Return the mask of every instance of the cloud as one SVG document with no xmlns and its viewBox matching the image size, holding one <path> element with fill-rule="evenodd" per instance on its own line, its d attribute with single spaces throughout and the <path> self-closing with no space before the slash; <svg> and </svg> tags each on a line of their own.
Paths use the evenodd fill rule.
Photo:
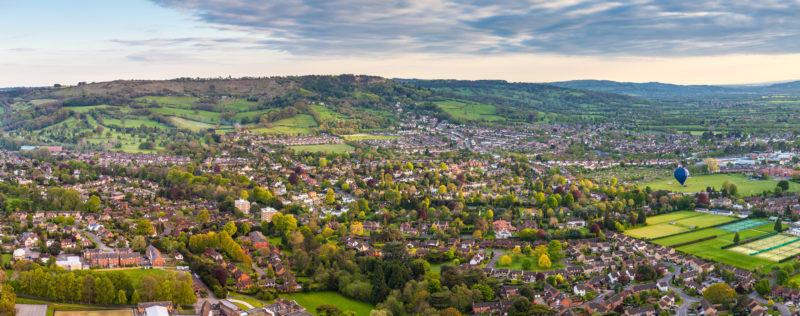
<svg viewBox="0 0 800 316">
<path fill-rule="evenodd" d="M 738 53 L 771 54 L 800 52 L 800 2 L 789 0 L 694 0 L 629 0 L 607 1 L 585 0 L 512 0 L 500 1 L 478 0 L 326 0 L 152 0 L 157 4 L 189 13 L 201 21 L 221 29 L 243 31 L 260 40 L 254 43 L 259 48 L 290 52 L 296 55 L 381 55 L 389 53 L 486 54 L 511 53 L 547 53 L 575 55 L 662 56 L 700 56 Z"/>
</svg>

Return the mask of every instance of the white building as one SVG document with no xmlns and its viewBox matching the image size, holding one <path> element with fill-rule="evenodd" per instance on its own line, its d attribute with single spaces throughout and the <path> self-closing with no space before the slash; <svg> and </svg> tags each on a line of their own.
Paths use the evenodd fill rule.
<svg viewBox="0 0 800 316">
<path fill-rule="evenodd" d="M 235 201 L 235 207 L 246 215 L 249 215 L 250 209 L 250 202 L 244 199 L 239 199 Z"/>
<path fill-rule="evenodd" d="M 277 210 L 271 207 L 261 208 L 261 221 L 271 222 L 272 218 L 274 215 L 279 213 Z"/>
</svg>

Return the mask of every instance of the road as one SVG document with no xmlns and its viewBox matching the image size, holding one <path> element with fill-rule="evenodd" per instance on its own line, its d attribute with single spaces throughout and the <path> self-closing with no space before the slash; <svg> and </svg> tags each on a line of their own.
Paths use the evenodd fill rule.
<svg viewBox="0 0 800 316">
<path fill-rule="evenodd" d="M 256 265 L 256 263 L 252 263 L 252 268 L 261 276 L 267 275 L 266 274 L 266 272 L 261 268 Z"/>
<path fill-rule="evenodd" d="M 792 315 L 788 308 L 788 307 L 781 303 L 775 302 L 774 305 L 780 312 L 782 316 L 788 316 Z M 753 292 L 748 295 L 749 297 L 754 299 L 760 303 L 761 304 L 766 304 L 769 302 L 766 299 L 759 297 L 757 292 Z"/>
<path fill-rule="evenodd" d="M 489 268 L 494 268 L 496 262 L 504 253 L 497 250 L 494 250 L 493 253 L 491 260 L 487 263 L 486 267 Z"/>
<path fill-rule="evenodd" d="M 83 232 L 96 244 L 98 248 L 105 252 L 112 252 L 113 250 L 112 248 L 103 243 L 99 237 L 95 234 L 89 231 L 85 230 Z"/>
<path fill-rule="evenodd" d="M 672 290 L 679 295 L 682 300 L 683 300 L 682 304 L 678 306 L 677 314 L 680 316 L 688 316 L 688 309 L 691 304 L 702 301 L 701 299 L 696 297 L 691 296 L 684 292 L 682 288 L 675 287 L 671 282 L 673 275 L 681 273 L 681 267 L 674 264 L 670 265 L 674 270 L 674 272 L 667 273 L 666 275 L 659 280 L 659 282 L 665 282 L 668 284 L 668 288 Z"/>
<path fill-rule="evenodd" d="M 206 289 L 207 294 L 208 294 L 206 298 L 202 298 L 198 296 L 198 300 L 194 305 L 196 311 L 200 311 L 201 307 L 202 307 L 204 302 L 207 301 L 213 305 L 219 303 L 219 300 L 209 288 L 199 279 L 195 275 L 195 273 L 191 272 L 192 279 L 193 283 L 198 285 Z"/>
</svg>

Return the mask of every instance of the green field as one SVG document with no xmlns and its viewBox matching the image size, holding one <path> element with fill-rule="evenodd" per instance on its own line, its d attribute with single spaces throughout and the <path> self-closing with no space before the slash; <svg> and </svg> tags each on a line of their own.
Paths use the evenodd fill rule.
<svg viewBox="0 0 800 316">
<path fill-rule="evenodd" d="M 718 238 L 711 240 L 697 243 L 677 248 L 677 250 L 687 253 L 695 255 L 699 257 L 727 264 L 748 270 L 752 270 L 762 266 L 772 266 L 777 262 L 751 256 L 726 249 L 721 249 L 721 247 L 730 244 L 731 242 Z"/>
<path fill-rule="evenodd" d="M 175 126 L 192 130 L 202 130 L 211 128 L 215 128 L 215 125 L 192 120 L 188 120 L 183 118 L 175 117 L 170 117 L 171 120 Z"/>
<path fill-rule="evenodd" d="M 637 238 L 645 238 L 652 239 L 690 231 L 694 229 L 700 229 L 736 220 L 734 217 L 721 216 L 688 211 L 689 212 L 679 212 L 653 216 L 647 219 L 647 226 L 626 230 L 624 234 Z M 697 239 L 702 237 L 684 240 L 678 236 L 677 240 L 687 241 Z M 674 243 L 681 243 L 672 241 Z"/>
<path fill-rule="evenodd" d="M 348 310 L 352 311 L 361 316 L 368 316 L 373 308 L 375 307 L 367 303 L 358 301 L 344 296 L 336 292 L 332 292 L 327 292 L 298 293 L 292 294 L 281 294 L 280 296 L 287 299 L 295 301 L 306 308 L 307 312 L 317 315 L 316 308 L 324 304 L 331 304 L 336 306 L 343 312 Z"/>
<path fill-rule="evenodd" d="M 57 311 L 53 314 L 56 316 L 133 316 L 133 310 L 105 310 L 103 311 Z"/>
<path fill-rule="evenodd" d="M 197 100 L 197 97 L 185 96 L 148 96 L 144 97 L 140 97 L 135 99 L 143 104 L 149 104 L 154 101 L 160 105 L 170 107 L 187 109 L 191 109 L 194 105 Z"/>
<path fill-rule="evenodd" d="M 298 152 L 302 151 L 317 152 L 342 153 L 347 152 L 352 152 L 355 148 L 347 144 L 342 143 L 338 144 L 327 144 L 311 145 L 291 146 L 288 147 Z"/>
<path fill-rule="evenodd" d="M 669 246 L 712 236 L 721 236 L 727 234 L 733 234 L 730 232 L 714 228 L 708 228 L 674 236 L 654 240 L 651 242 L 662 245 Z"/>
<path fill-rule="evenodd" d="M 131 280 L 131 282 L 134 287 L 138 287 L 141 280 L 144 276 L 149 276 L 164 275 L 168 273 L 168 270 L 156 269 L 149 269 L 132 268 L 128 269 L 120 269 L 100 270 L 97 271 L 103 273 L 103 271 L 112 272 L 121 272 L 128 276 Z"/>
<path fill-rule="evenodd" d="M 347 116 L 340 113 L 334 111 L 325 106 L 321 105 L 311 105 L 310 108 L 317 113 L 319 117 L 322 122 L 332 120 L 347 119 Z"/>
<path fill-rule="evenodd" d="M 312 116 L 307 114 L 300 114 L 293 117 L 270 123 L 267 127 L 254 129 L 253 131 L 257 132 L 273 134 L 306 134 L 311 133 L 311 129 L 319 126 Z"/>
<path fill-rule="evenodd" d="M 537 271 L 546 271 L 559 269 L 564 268 L 564 264 L 560 261 L 552 262 L 552 266 L 549 268 L 538 268 L 538 258 L 533 256 L 519 255 L 513 255 L 509 254 L 512 259 L 512 263 L 508 266 L 503 266 L 497 265 L 498 268 L 503 268 L 511 270 Z M 522 268 L 522 263 L 527 257 L 532 263 L 532 268 L 527 270 Z"/>
<path fill-rule="evenodd" d="M 443 110 L 456 119 L 473 120 L 482 120 L 491 121 L 504 120 L 504 118 L 497 115 L 496 108 L 494 105 L 461 100 L 449 100 L 445 101 L 436 102 L 436 105 Z"/>
<path fill-rule="evenodd" d="M 47 316 L 60 315 L 89 315 L 106 316 L 104 315 L 113 316 L 127 316 L 132 315 L 132 310 L 128 310 L 126 314 L 122 314 L 123 311 L 118 308 L 112 308 L 93 305 L 88 305 L 65 303 L 55 302 L 42 300 L 17 297 L 14 303 L 21 304 L 31 304 L 48 305 Z M 63 314 L 60 312 L 75 312 L 75 314 Z"/>
<path fill-rule="evenodd" d="M 650 182 L 644 185 L 645 187 L 649 186 L 652 190 L 666 190 L 674 192 L 687 193 L 704 192 L 708 186 L 720 190 L 725 181 L 730 181 L 738 186 L 739 196 L 750 196 L 755 194 L 759 194 L 766 190 L 773 191 L 777 184 L 777 181 L 763 180 L 756 181 L 748 179 L 747 177 L 737 174 L 715 174 L 713 175 L 706 175 L 691 177 L 685 181 L 686 187 L 682 187 L 672 176 L 666 176 L 658 180 Z M 790 182 L 789 191 L 794 192 L 800 191 L 800 184 L 792 182 Z"/>
</svg>

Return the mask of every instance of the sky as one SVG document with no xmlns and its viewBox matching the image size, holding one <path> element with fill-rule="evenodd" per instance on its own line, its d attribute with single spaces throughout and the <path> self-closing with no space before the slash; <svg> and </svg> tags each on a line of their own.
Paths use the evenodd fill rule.
<svg viewBox="0 0 800 316">
<path fill-rule="evenodd" d="M 800 80 L 800 0 L 621 0 L 603 1 L 581 0 L 279 0 L 120 0 L 24 1 L 0 0 L 0 87 L 69 84 L 125 79 L 166 79 L 184 77 L 273 76 L 344 73 L 377 75 L 391 78 L 500 79 L 518 82 L 545 82 L 584 79 L 599 79 L 635 82 L 655 81 L 682 84 L 740 84 Z"/>
</svg>

